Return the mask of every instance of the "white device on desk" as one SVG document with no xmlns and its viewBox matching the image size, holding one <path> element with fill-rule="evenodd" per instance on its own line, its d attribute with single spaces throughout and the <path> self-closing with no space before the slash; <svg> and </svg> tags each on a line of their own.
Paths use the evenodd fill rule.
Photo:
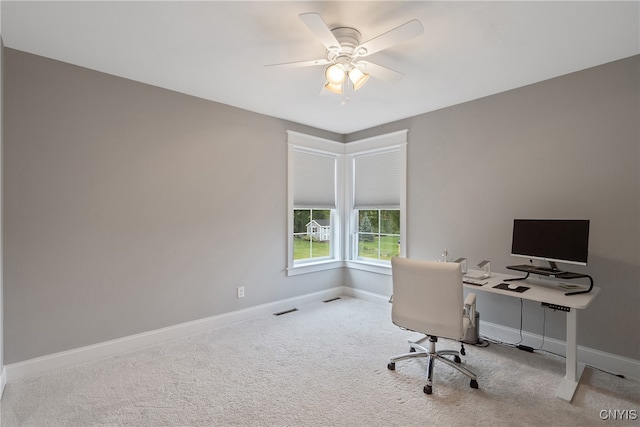
<svg viewBox="0 0 640 427">
<path fill-rule="evenodd" d="M 466 275 L 463 278 L 463 282 L 470 284 L 477 285 L 483 285 L 487 283 L 486 279 L 490 278 L 491 274 L 490 261 L 484 260 L 475 267 L 482 269 L 481 272 L 482 274 L 476 276 Z"/>
<path fill-rule="evenodd" d="M 476 266 L 484 271 L 484 275 L 482 276 L 487 278 L 491 277 L 491 268 L 490 261 L 485 260 L 483 261 Z"/>
<path fill-rule="evenodd" d="M 489 282 L 485 279 L 468 277 L 463 277 L 463 283 L 480 286 L 486 285 Z"/>
<path fill-rule="evenodd" d="M 454 261 L 454 262 L 460 264 L 461 272 L 463 275 L 467 273 L 467 259 L 465 258 L 459 258 Z"/>
</svg>

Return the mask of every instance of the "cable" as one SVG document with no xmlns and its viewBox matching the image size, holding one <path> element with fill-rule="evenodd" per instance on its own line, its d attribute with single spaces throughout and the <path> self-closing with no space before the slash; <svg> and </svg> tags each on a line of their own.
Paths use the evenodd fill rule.
<svg viewBox="0 0 640 427">
<path fill-rule="evenodd" d="M 588 364 L 584 366 L 587 366 L 593 369 L 597 370 L 606 374 L 612 375 L 622 379 L 628 379 L 622 374 L 617 374 L 591 365 L 589 365 Z"/>
<path fill-rule="evenodd" d="M 536 350 L 542 350 L 542 349 L 544 345 L 546 330 L 546 311 L 543 306 L 543 316 L 542 335 L 542 340 L 539 348 L 533 349 Z"/>
<path fill-rule="evenodd" d="M 510 345 L 514 347 L 519 348 L 519 346 L 523 341 L 522 330 L 523 332 L 523 299 L 519 297 L 520 303 L 520 316 L 519 337 L 519 341 Z"/>
<path fill-rule="evenodd" d="M 523 330 L 523 299 L 519 297 L 520 303 L 520 319 L 519 336 L 520 340 L 515 343 L 510 343 L 481 335 L 479 336 L 487 342 L 487 344 L 481 346 L 484 347 L 488 346 L 490 342 L 491 343 L 502 345 L 510 347 L 517 348 L 519 344 L 521 344 L 523 340 L 522 332 Z"/>
<path fill-rule="evenodd" d="M 478 342 L 474 344 L 473 345 L 477 347 L 488 347 L 490 343 L 488 340 L 484 339 L 484 340 L 479 338 Z"/>
<path fill-rule="evenodd" d="M 517 346 L 517 345 L 522 343 L 523 339 L 522 333 L 523 327 L 523 299 L 521 298 L 519 298 L 520 302 L 520 326 L 519 331 L 520 341 L 514 344 Z"/>
<path fill-rule="evenodd" d="M 509 343 L 507 343 L 503 341 L 488 337 L 481 335 L 480 337 L 488 343 L 492 343 L 498 345 L 503 345 L 509 347 L 515 347 L 515 344 Z"/>
</svg>

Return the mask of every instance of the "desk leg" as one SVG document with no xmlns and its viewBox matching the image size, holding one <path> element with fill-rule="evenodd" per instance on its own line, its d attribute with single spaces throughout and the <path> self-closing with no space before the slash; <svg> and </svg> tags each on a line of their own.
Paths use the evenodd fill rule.
<svg viewBox="0 0 640 427">
<path fill-rule="evenodd" d="M 565 400 L 571 401 L 576 390 L 581 376 L 585 368 L 585 364 L 578 364 L 577 357 L 577 310 L 573 308 L 567 313 L 566 340 L 566 374 L 556 392 L 556 396 Z"/>
</svg>

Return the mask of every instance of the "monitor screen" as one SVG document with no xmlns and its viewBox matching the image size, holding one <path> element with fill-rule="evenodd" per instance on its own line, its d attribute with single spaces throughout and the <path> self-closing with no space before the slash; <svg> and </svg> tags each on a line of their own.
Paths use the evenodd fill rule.
<svg viewBox="0 0 640 427">
<path fill-rule="evenodd" d="M 587 264 L 589 234 L 589 220 L 563 220 L 541 219 L 514 219 L 512 241 L 512 255 L 517 256 L 548 261 L 583 265 Z"/>
</svg>

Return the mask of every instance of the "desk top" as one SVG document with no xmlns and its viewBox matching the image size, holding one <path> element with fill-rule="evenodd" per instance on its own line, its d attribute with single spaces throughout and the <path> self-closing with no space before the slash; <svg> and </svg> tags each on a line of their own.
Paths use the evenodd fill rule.
<svg viewBox="0 0 640 427">
<path fill-rule="evenodd" d="M 534 279 L 530 278 L 509 283 L 530 287 L 521 293 L 510 290 L 506 290 L 494 288 L 494 286 L 500 284 L 506 279 L 517 277 L 513 275 L 492 272 L 490 278 L 486 279 L 488 283 L 481 286 L 472 285 L 464 283 L 464 287 L 469 290 L 473 290 L 498 294 L 520 298 L 527 300 L 550 303 L 577 309 L 584 309 L 588 307 L 600 291 L 600 288 L 593 286 L 592 292 L 574 295 L 565 295 L 565 292 L 572 290 L 563 289 L 557 285 L 566 281 Z M 469 271 L 466 275 L 473 276 L 480 276 L 482 271 Z M 566 283 L 573 285 L 578 283 Z"/>
</svg>

